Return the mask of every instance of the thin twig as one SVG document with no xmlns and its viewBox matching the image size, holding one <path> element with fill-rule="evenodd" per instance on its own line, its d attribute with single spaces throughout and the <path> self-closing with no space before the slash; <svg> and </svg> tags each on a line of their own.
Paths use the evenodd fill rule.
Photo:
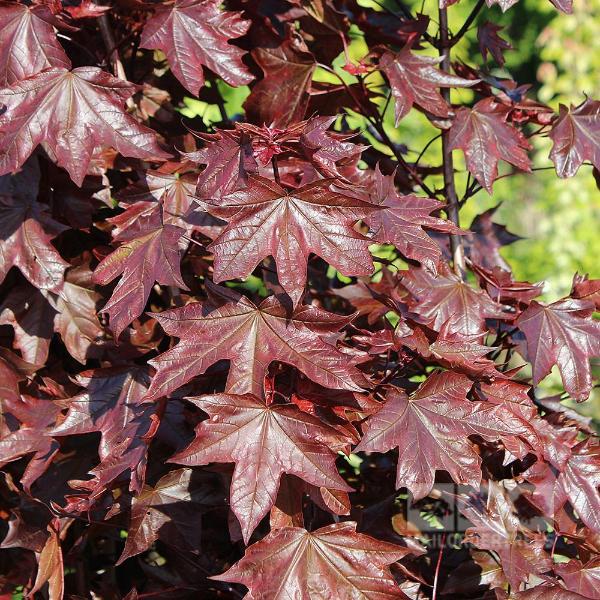
<svg viewBox="0 0 600 600">
<path fill-rule="evenodd" d="M 439 134 L 431 139 L 427 143 L 418 156 L 415 162 L 414 161 L 414 166 L 416 167 L 427 150 L 431 145 L 433 143 L 442 136 Z"/>
<path fill-rule="evenodd" d="M 456 192 L 452 152 L 449 142 L 449 130 L 443 130 L 442 136 L 443 170 L 445 189 L 447 201 L 447 213 L 449 218 L 456 226 L 460 228 L 459 204 Z M 439 8 L 441 50 L 440 54 L 442 58 L 441 66 L 446 71 L 450 70 L 450 49 L 448 45 L 449 36 L 447 8 Z M 464 251 L 461 235 L 450 234 L 450 242 L 454 271 L 459 277 L 464 277 L 465 268 Z M 442 87 L 442 96 L 450 106 L 450 90 Z"/>
<path fill-rule="evenodd" d="M 443 39 L 441 44 L 443 48 L 449 48 L 455 45 L 459 42 L 469 29 L 477 16 L 485 4 L 485 0 L 479 0 L 478 2 L 469 15 L 458 32 L 450 40 L 446 41 L 446 45 L 444 45 Z"/>
<path fill-rule="evenodd" d="M 97 17 L 102 38 L 107 51 L 109 54 L 109 59 L 116 77 L 124 81 L 128 81 L 125 70 L 120 58 L 112 27 L 110 21 L 109 14 L 103 13 Z M 132 99 L 128 98 L 126 102 L 127 108 L 131 109 L 135 106 Z M 96 4 L 100 5 L 102 3 L 98 0 L 94 0 Z"/>
<path fill-rule="evenodd" d="M 224 99 L 217 85 L 217 81 L 215 75 L 209 74 L 208 78 L 211 83 L 211 86 L 215 94 L 217 100 L 217 104 L 220 114 L 222 121 L 226 123 L 231 122 L 227 114 Z"/>
</svg>

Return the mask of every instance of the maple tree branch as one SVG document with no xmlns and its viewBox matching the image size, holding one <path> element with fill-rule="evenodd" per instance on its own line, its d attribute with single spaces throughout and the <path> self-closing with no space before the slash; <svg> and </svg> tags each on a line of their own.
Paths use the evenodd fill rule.
<svg viewBox="0 0 600 600">
<path fill-rule="evenodd" d="M 339 74 L 325 64 L 317 63 L 322 68 L 337 77 L 353 100 L 364 110 L 364 116 L 378 134 L 381 142 L 387 146 L 392 152 L 397 161 L 408 174 L 423 190 L 429 197 L 435 197 L 435 192 L 424 183 L 417 170 L 409 165 L 403 157 L 399 147 L 390 139 L 383 126 L 383 116 L 369 104 L 366 108 L 355 95 L 353 91 Z M 362 78 L 357 78 L 362 82 Z"/>
<path fill-rule="evenodd" d="M 485 0 L 479 0 L 478 2 L 469 15 L 458 32 L 451 39 L 446 41 L 446 46 L 443 41 L 441 45 L 444 48 L 449 48 L 454 46 L 462 39 L 473 23 L 477 16 L 481 10 L 485 5 Z"/>
<path fill-rule="evenodd" d="M 453 158 L 449 143 L 449 130 L 443 130 L 442 137 L 443 171 L 445 190 L 447 201 L 447 211 L 448 217 L 456 226 L 460 228 L 459 204 L 455 186 Z M 449 37 L 447 8 L 439 8 L 439 29 L 442 45 L 447 51 L 440 49 L 440 54 L 442 58 L 441 67 L 448 73 L 450 69 L 450 50 L 447 45 Z M 464 250 L 461 236 L 454 234 L 450 234 L 450 245 L 455 273 L 463 278 L 465 269 Z M 442 88 L 441 92 L 446 102 L 450 105 L 450 88 Z"/>
<path fill-rule="evenodd" d="M 225 102 L 220 90 L 217 85 L 217 81 L 215 76 L 211 72 L 208 76 L 209 81 L 211 82 L 211 86 L 215 94 L 217 100 L 217 104 L 220 114 L 222 121 L 226 123 L 230 123 L 230 119 L 227 113 L 225 106 Z"/>
<path fill-rule="evenodd" d="M 107 51 L 109 54 L 109 59 L 112 65 L 116 77 L 123 80 L 127 80 L 126 74 L 118 53 L 117 46 L 111 24 L 107 14 L 103 13 L 97 17 L 99 27 L 102 38 Z M 99 5 L 101 4 L 98 0 L 94 0 L 95 4 Z"/>
</svg>

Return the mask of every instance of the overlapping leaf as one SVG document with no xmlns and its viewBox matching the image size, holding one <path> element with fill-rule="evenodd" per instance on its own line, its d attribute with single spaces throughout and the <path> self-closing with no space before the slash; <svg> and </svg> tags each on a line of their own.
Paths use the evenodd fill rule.
<svg viewBox="0 0 600 600">
<path fill-rule="evenodd" d="M 167 334 L 176 336 L 181 340 L 174 348 L 149 361 L 157 370 L 148 393 L 148 398 L 157 398 L 168 394 L 202 373 L 219 360 L 230 360 L 230 365 L 225 392 L 239 394 L 251 393 L 261 398 L 263 392 L 263 381 L 270 363 L 276 361 L 291 364 L 323 387 L 360 391 L 364 378 L 352 363 L 350 357 L 341 352 L 330 339 L 353 317 L 342 317 L 313 306 L 298 306 L 290 316 L 276 296 L 270 296 L 257 307 L 249 300 L 223 288 L 211 287 L 211 298 L 205 302 L 192 304 L 154 315 Z"/>
<path fill-rule="evenodd" d="M 201 522 L 202 514 L 224 502 L 225 498 L 213 475 L 189 469 L 177 469 L 166 474 L 153 486 L 145 485 L 137 496 L 132 499 L 131 516 L 126 544 L 117 564 L 146 550 L 159 538 L 176 545 L 186 545 L 194 549 L 201 544 Z"/>
<path fill-rule="evenodd" d="M 395 102 L 396 124 L 400 121 L 415 104 L 424 110 L 438 117 L 448 117 L 451 109 L 439 92 L 439 87 L 468 87 L 476 83 L 457 76 L 450 75 L 436 67 L 443 59 L 415 54 L 409 44 L 397 53 L 386 51 L 379 61 L 379 66 L 388 79 Z"/>
<path fill-rule="evenodd" d="M 297 598 L 301 600 L 328 596 L 338 598 L 376 598 L 386 600 L 406 598 L 387 567 L 409 553 L 407 549 L 355 532 L 356 524 L 351 522 L 333 524 L 312 532 L 296 527 L 278 529 L 250 547 L 243 558 L 226 572 L 213 579 L 245 584 L 250 590 L 250 596 L 267 600 L 283 600 L 287 598 Z"/>
<path fill-rule="evenodd" d="M 489 482 L 487 504 L 483 505 L 480 498 L 474 497 L 466 501 L 460 508 L 461 512 L 473 523 L 474 527 L 467 529 L 466 539 L 481 549 L 493 550 L 498 553 L 504 573 L 512 588 L 517 589 L 534 574 L 541 574 L 550 570 L 552 566 L 552 561 L 544 549 L 545 537 L 540 534 L 535 534 L 523 527 L 501 485 L 494 482 Z"/>
<path fill-rule="evenodd" d="M 122 275 L 109 301 L 102 309 L 110 315 L 110 325 L 117 339 L 128 325 L 143 312 L 151 290 L 155 281 L 163 285 L 172 285 L 187 288 L 181 277 L 180 266 L 182 251 L 179 245 L 179 241 L 184 233 L 183 229 L 174 225 L 162 224 L 160 214 L 153 213 L 146 219 L 141 219 L 132 227 L 115 237 L 115 241 L 123 243 L 118 248 L 101 262 L 94 271 L 93 278 L 96 283 L 105 284 Z"/>
<path fill-rule="evenodd" d="M 172 458 L 173 462 L 193 466 L 208 464 L 212 462 L 236 462 L 231 485 L 231 507 L 240 522 L 244 539 L 247 544 L 253 531 L 274 504 L 283 472 L 293 474 L 313 485 L 343 491 L 352 490 L 339 475 L 335 467 L 336 451 L 349 444 L 349 438 L 292 405 L 269 405 L 252 395 L 219 394 L 190 399 L 211 417 L 196 428 L 196 437 L 192 444 Z"/>
<path fill-rule="evenodd" d="M 401 195 L 397 193 L 394 183 L 394 175 L 384 176 L 377 166 L 370 196 L 371 201 L 381 205 L 383 209 L 372 214 L 367 220 L 373 232 L 374 239 L 381 243 L 392 243 L 406 257 L 417 261 L 434 270 L 442 256 L 442 252 L 438 244 L 426 233 L 425 229 L 430 229 L 447 233 L 463 233 L 453 223 L 430 215 L 433 211 L 442 208 L 443 204 L 434 199 L 419 197 L 415 195 Z"/>
<path fill-rule="evenodd" d="M 56 291 L 62 287 L 65 269 L 68 265 L 51 243 L 52 239 L 66 228 L 47 215 L 47 207 L 28 197 L 22 197 L 0 194 L 0 281 L 4 279 L 10 268 L 16 266 L 32 284 L 40 289 Z"/>
<path fill-rule="evenodd" d="M 253 59 L 261 68 L 264 74 L 263 78 L 254 85 L 251 93 L 244 105 L 248 120 L 259 125 L 271 125 L 279 127 L 285 127 L 304 118 L 309 100 L 308 91 L 312 77 L 317 65 L 314 57 L 308 50 L 301 37 L 289 30 L 287 37 L 278 44 L 274 43 L 264 47 L 257 47 L 252 52 Z"/>
<path fill-rule="evenodd" d="M 155 410 L 153 404 L 144 404 L 143 399 L 149 385 L 149 379 L 146 369 L 137 367 L 113 367 L 109 368 L 85 371 L 77 376 L 77 383 L 83 387 L 84 391 L 70 399 L 60 403 L 68 409 L 65 417 L 52 431 L 53 436 L 62 436 L 96 432 L 101 432 L 101 440 L 98 449 L 100 464 L 92 470 L 93 480 L 84 482 L 84 489 L 90 490 L 92 498 L 102 494 L 110 483 L 125 471 L 130 470 L 130 489 L 139 493 L 144 483 L 147 459 L 147 447 L 157 424 L 151 417 Z"/>
<path fill-rule="evenodd" d="M 600 355 L 600 324 L 591 317 L 595 308 L 592 303 L 584 300 L 565 299 L 546 305 L 533 301 L 531 305 L 517 320 L 517 326 L 524 332 L 527 342 L 527 356 L 533 366 L 533 381 L 536 385 L 550 373 L 553 365 L 558 365 L 565 389 L 573 398 L 579 401 L 585 400 L 589 395 L 592 383 L 589 359 Z"/>
<path fill-rule="evenodd" d="M 227 224 L 221 234 L 208 248 L 215 254 L 214 279 L 216 283 L 232 279 L 248 277 L 265 256 L 274 256 L 279 280 L 287 293 L 298 302 L 306 282 L 307 264 L 310 252 L 320 256 L 345 275 L 368 275 L 373 269 L 371 257 L 368 251 L 370 240 L 356 231 L 353 226 L 358 220 L 377 210 L 376 206 L 331 189 L 330 180 L 318 181 L 289 192 L 273 181 L 260 177 L 250 177 L 246 188 L 230 194 L 217 201 L 208 201 L 210 213 L 226 220 Z"/>
<path fill-rule="evenodd" d="M 437 276 L 424 269 L 412 269 L 402 276 L 401 284 L 409 291 L 413 298 L 409 305 L 417 320 L 438 330 L 445 324 L 449 333 L 457 333 L 469 336 L 480 334 L 486 332 L 485 319 L 500 319 L 507 318 L 501 306 L 480 290 L 476 290 L 450 271 L 447 267 L 443 267 Z"/>
<path fill-rule="evenodd" d="M 158 147 L 155 132 L 136 122 L 123 108 L 124 102 L 135 92 L 135 86 L 112 76 L 96 67 L 80 67 L 70 71 L 64 68 L 52 68 L 0 90 L 0 102 L 6 105 L 0 121 L 0 175 L 16 171 L 26 160 L 39 144 L 45 143 L 52 152 L 57 164 L 67 170 L 75 183 L 81 185 L 87 172 L 96 146 L 111 147 L 126 156 L 145 159 L 160 159 L 169 156 Z"/>
<path fill-rule="evenodd" d="M 471 109 L 462 107 L 458 110 L 450 131 L 448 140 L 450 149 L 462 149 L 465 154 L 468 170 L 491 195 L 494 182 L 498 176 L 497 162 L 501 159 L 524 171 L 530 171 L 530 160 L 526 151 L 532 148 L 525 137 L 518 129 L 506 123 L 509 108 L 490 97 L 480 101 Z"/>
<path fill-rule="evenodd" d="M 49 7 L 42 4 L 30 6 L 15 2 L 3 2 L 0 6 L 0 87 L 5 87 L 51 67 L 70 68 L 71 62 L 56 37 L 55 29 L 59 24 L 58 20 L 52 13 Z"/>
<path fill-rule="evenodd" d="M 363 437 L 356 451 L 386 451 L 397 447 L 399 451 L 396 481 L 396 488 L 407 487 L 417 499 L 426 496 L 433 487 L 436 470 L 446 470 L 456 482 L 478 487 L 481 480 L 481 460 L 473 444 L 469 441 L 468 436 L 477 435 L 494 441 L 506 436 L 511 437 L 519 434 L 521 429 L 518 423 L 504 422 L 495 417 L 490 404 L 467 400 L 466 396 L 473 384 L 466 376 L 450 372 L 438 372 L 431 375 L 410 398 L 399 389 L 393 390 L 381 410 L 366 421 Z"/>
<path fill-rule="evenodd" d="M 249 83 L 253 78 L 241 60 L 245 52 L 228 42 L 243 35 L 248 31 L 250 23 L 242 19 L 239 13 L 220 10 L 220 0 L 177 0 L 172 4 L 157 7 L 154 16 L 147 21 L 142 33 L 141 47 L 162 50 L 166 55 L 173 73 L 192 94 L 197 95 L 205 80 L 203 65 L 208 68 L 233 86 L 237 86 Z"/>
<path fill-rule="evenodd" d="M 554 122 L 549 135 L 553 142 L 553 146 L 550 155 L 559 177 L 571 177 L 577 172 L 583 161 L 588 160 L 600 170 L 600 102 L 587 98 L 583 103 L 576 107 L 561 105 L 558 119 Z"/>
</svg>

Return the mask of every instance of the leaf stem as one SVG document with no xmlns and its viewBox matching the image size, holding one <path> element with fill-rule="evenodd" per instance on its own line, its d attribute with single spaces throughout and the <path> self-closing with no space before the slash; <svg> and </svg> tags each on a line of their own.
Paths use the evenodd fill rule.
<svg viewBox="0 0 600 600">
<path fill-rule="evenodd" d="M 443 130 L 442 137 L 443 171 L 445 190 L 447 201 L 447 213 L 449 218 L 456 226 L 460 228 L 459 205 L 455 184 L 453 159 L 449 144 L 449 130 Z M 442 59 L 441 66 L 448 73 L 450 69 L 450 47 L 448 46 L 449 34 L 447 8 L 439 8 L 439 33 L 441 42 L 440 53 Z M 463 277 L 465 269 L 464 250 L 461 236 L 454 234 L 450 234 L 450 242 L 454 271 L 458 276 Z M 450 88 L 442 88 L 441 94 L 450 106 Z"/>
</svg>

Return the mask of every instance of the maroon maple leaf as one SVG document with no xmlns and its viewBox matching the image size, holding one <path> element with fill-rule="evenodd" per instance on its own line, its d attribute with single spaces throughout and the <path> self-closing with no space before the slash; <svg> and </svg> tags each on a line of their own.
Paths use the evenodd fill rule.
<svg viewBox="0 0 600 600">
<path fill-rule="evenodd" d="M 60 23 L 47 6 L 41 5 L 35 5 L 30 7 L 20 3 L 13 2 L 0 5 L 0 22 L 2 26 L 0 34 L 0 87 L 5 87 L 34 75 L 45 69 L 52 67 L 58 67 L 71 68 L 71 63 L 57 39 L 55 33 L 55 29 Z"/>
<path fill-rule="evenodd" d="M 570 177 L 576 174 L 583 161 L 588 160 L 594 164 L 596 168 L 600 170 L 600 102 L 587 98 L 583 103 L 576 107 L 571 105 L 569 109 L 561 104 L 559 110 L 559 116 L 553 125 L 549 135 L 553 142 L 550 158 L 554 163 L 558 176 L 562 178 Z"/>
<path fill-rule="evenodd" d="M 117 339 L 125 328 L 143 312 L 148 298 L 155 281 L 163 285 L 172 285 L 187 289 L 181 277 L 180 266 L 182 251 L 178 243 L 185 231 L 178 226 L 162 224 L 159 214 L 153 213 L 149 218 L 139 220 L 135 227 L 131 227 L 113 239 L 124 242 L 97 266 L 92 278 L 96 283 L 107 284 L 121 274 L 121 278 L 108 302 L 102 309 L 110 315 L 110 326 Z"/>
<path fill-rule="evenodd" d="M 306 598 L 309 591 L 314 597 L 357 598 L 407 599 L 386 566 L 404 557 L 410 550 L 387 542 L 383 542 L 361 533 L 356 533 L 356 524 L 352 522 L 334 524 L 311 532 L 299 527 L 288 527 L 275 530 L 246 550 L 245 556 L 226 572 L 212 579 L 243 584 L 250 589 L 250 596 L 267 600 L 282 600 L 286 598 Z"/>
<path fill-rule="evenodd" d="M 289 192 L 273 181 L 252 175 L 246 188 L 227 195 L 218 201 L 208 200 L 210 213 L 227 221 L 223 231 L 209 247 L 215 256 L 214 281 L 219 282 L 250 275 L 263 258 L 270 255 L 275 258 L 279 281 L 286 292 L 297 302 L 304 291 L 309 254 L 314 253 L 323 258 L 344 275 L 367 275 L 373 272 L 372 259 L 367 247 L 372 242 L 353 228 L 357 221 L 376 210 L 376 206 L 331 188 L 331 180 L 320 180 Z"/>
<path fill-rule="evenodd" d="M 47 212 L 47 207 L 37 202 L 30 196 L 7 195 L 0 193 L 0 281 L 4 280 L 11 267 L 16 266 L 34 286 L 40 289 L 56 291 L 62 287 L 65 269 L 68 265 L 49 241 L 67 228 L 50 217 Z"/>
<path fill-rule="evenodd" d="M 437 469 L 447 471 L 456 482 L 478 487 L 481 481 L 481 461 L 474 444 L 469 441 L 468 436 L 478 435 L 486 439 L 495 441 L 506 436 L 511 437 L 522 430 L 517 423 L 506 423 L 495 417 L 492 404 L 467 400 L 466 396 L 473 384 L 466 376 L 451 372 L 436 372 L 429 377 L 410 398 L 400 389 L 393 389 L 381 410 L 365 422 L 363 439 L 354 451 L 386 451 L 397 447 L 399 451 L 396 484 L 397 489 L 405 485 L 417 499 L 425 497 L 433 487 L 435 473 Z"/>
<path fill-rule="evenodd" d="M 576 559 L 572 559 L 566 564 L 558 564 L 554 565 L 554 570 L 562 579 L 569 590 L 583 595 L 584 597 L 597 600 L 600 599 L 600 558 L 596 557 L 590 560 L 585 564 Z"/>
<path fill-rule="evenodd" d="M 590 301 L 594 303 L 596 310 L 600 310 L 600 279 L 589 279 L 588 274 L 582 275 L 576 273 L 573 279 L 572 290 L 570 296 L 576 299 Z"/>
<path fill-rule="evenodd" d="M 92 499 L 105 491 L 107 486 L 126 470 L 130 470 L 130 489 L 139 493 L 144 483 L 147 458 L 147 448 L 156 424 L 151 417 L 155 411 L 153 404 L 144 404 L 143 397 L 147 390 L 149 379 L 146 369 L 139 367 L 113 367 L 86 371 L 79 374 L 76 379 L 77 383 L 86 389 L 68 400 L 58 401 L 61 406 L 68 408 L 66 416 L 50 433 L 55 436 L 77 435 L 85 433 L 100 432 L 101 437 L 98 449 L 100 464 L 89 472 L 95 477 L 92 481 L 78 482 L 79 486 L 91 492 Z"/>
<path fill-rule="evenodd" d="M 496 368 L 495 362 L 484 357 L 494 349 L 481 343 L 483 335 L 479 334 L 471 335 L 452 333 L 449 329 L 448 322 L 441 326 L 437 339 L 429 347 L 430 353 L 441 365 L 454 371 L 464 373 L 473 377 L 505 377 Z"/>
<path fill-rule="evenodd" d="M 488 51 L 500 67 L 504 66 L 505 60 L 503 54 L 503 50 L 508 50 L 513 48 L 510 44 L 500 37 L 499 32 L 505 28 L 488 21 L 479 26 L 477 31 L 477 35 L 480 51 L 484 60 L 487 61 Z"/>
<path fill-rule="evenodd" d="M 438 87 L 468 87 L 475 84 L 476 80 L 466 80 L 460 77 L 451 75 L 435 67 L 443 59 L 414 54 L 409 44 L 397 53 L 386 51 L 379 61 L 379 66 L 388 79 L 395 101 L 396 124 L 408 113 L 414 104 L 426 111 L 438 117 L 447 117 L 450 113 L 450 108 L 440 93 Z"/>
<path fill-rule="evenodd" d="M 258 167 L 249 136 L 240 130 L 218 130 L 213 134 L 201 134 L 200 137 L 206 145 L 199 150 L 183 155 L 190 160 L 206 166 L 198 178 L 196 191 L 198 196 L 203 199 L 218 199 L 246 185 L 249 173 L 258 174 Z"/>
<path fill-rule="evenodd" d="M 583 300 L 563 299 L 548 305 L 533 301 L 527 310 L 521 314 L 516 323 L 525 335 L 526 340 L 527 356 L 533 367 L 533 382 L 535 386 L 549 374 L 553 366 L 558 365 L 565 390 L 577 401 L 585 400 L 591 391 L 592 381 L 589 359 L 600 355 L 600 324 L 591 317 L 595 308 L 592 302 Z"/>
<path fill-rule="evenodd" d="M 20 479 L 23 487 L 28 493 L 32 484 L 47 468 L 58 450 L 57 442 L 51 437 L 51 428 L 54 424 L 59 409 L 51 400 L 23 394 L 19 395 L 16 386 L 19 377 L 2 361 L 0 371 L 3 377 L 2 392 L 2 418 L 0 422 L 0 465 L 4 465 L 29 454 L 34 454 Z"/>
<path fill-rule="evenodd" d="M 519 438 L 503 438 L 506 449 L 514 456 L 522 456 L 531 451 L 541 459 L 546 460 L 560 470 L 572 455 L 571 446 L 575 443 L 573 431 L 560 431 L 539 416 L 538 410 L 529 396 L 530 387 L 507 379 L 498 379 L 489 383 L 481 382 L 475 390 L 476 397 L 497 406 L 493 411 L 497 419 L 505 422 L 508 427 L 519 428 Z M 527 443 L 528 449 L 523 446 Z"/>
<path fill-rule="evenodd" d="M 506 226 L 497 223 L 492 220 L 500 205 L 487 210 L 477 215 L 471 224 L 470 229 L 472 235 L 465 237 L 464 242 L 466 253 L 475 264 L 492 271 L 496 266 L 509 272 L 510 268 L 500 253 L 500 248 L 515 243 L 523 238 L 507 230 Z"/>
<path fill-rule="evenodd" d="M 553 564 L 549 555 L 544 551 L 545 535 L 536 534 L 524 528 L 502 485 L 489 480 L 487 503 L 483 505 L 480 498 L 476 496 L 463 500 L 459 505 L 461 512 L 475 525 L 466 531 L 466 540 L 483 549 L 492 550 L 498 553 L 503 570 L 511 586 L 518 590 L 522 582 L 526 582 L 531 574 L 540 574 L 550 570 Z"/>
<path fill-rule="evenodd" d="M 317 65 L 314 56 L 310 53 L 301 37 L 290 28 L 285 39 L 277 46 L 277 42 L 253 49 L 251 53 L 254 60 L 260 67 L 264 74 L 263 78 L 254 85 L 251 92 L 244 105 L 248 120 L 260 125 L 272 125 L 278 127 L 288 127 L 292 122 L 303 120 L 309 101 L 308 88 Z"/>
<path fill-rule="evenodd" d="M 485 319 L 502 319 L 507 318 L 500 305 L 496 303 L 483 291 L 474 289 L 453 273 L 442 263 L 440 273 L 436 276 L 425 269 L 412 269 L 403 274 L 401 282 L 414 298 L 409 301 L 409 306 L 417 321 L 430 326 L 439 331 L 445 322 L 449 333 L 457 333 L 469 336 L 480 334 L 486 332 Z"/>
<path fill-rule="evenodd" d="M 224 494 L 214 475 L 190 469 L 178 469 L 165 474 L 154 486 L 144 485 L 139 494 L 132 499 L 130 522 L 125 546 L 117 564 L 148 549 L 159 538 L 172 545 L 187 547 L 194 549 L 200 546 L 202 514 L 213 508 L 223 505 L 225 501 Z"/>
<path fill-rule="evenodd" d="M 169 335 L 177 336 L 181 341 L 173 348 L 149 362 L 158 369 L 148 393 L 148 398 L 153 399 L 166 395 L 188 382 L 195 376 L 204 373 L 209 366 L 220 360 L 230 360 L 230 368 L 225 391 L 229 393 L 262 395 L 264 378 L 270 363 L 276 361 L 291 364 L 324 387 L 360 391 L 365 382 L 361 374 L 351 363 L 350 357 L 339 350 L 331 340 L 341 327 L 349 323 L 354 316 L 343 317 L 312 306 L 300 305 L 290 315 L 275 295 L 265 299 L 258 307 L 246 298 L 224 288 L 209 286 L 211 297 L 206 301 L 152 315 Z"/>
<path fill-rule="evenodd" d="M 43 588 L 45 584 L 48 584 L 48 592 L 50 597 L 58 599 L 63 598 L 64 584 L 64 567 L 62 550 L 58 531 L 51 526 L 48 526 L 49 535 L 45 544 L 39 555 L 38 569 L 36 577 L 31 593 L 34 594 Z"/>
<path fill-rule="evenodd" d="M 348 285 L 340 289 L 334 290 L 335 294 L 347 300 L 351 305 L 357 309 L 359 315 L 366 316 L 369 324 L 372 325 L 392 309 L 384 303 L 387 297 L 392 295 L 396 284 L 396 282 L 389 269 L 383 269 L 382 274 L 382 279 L 376 283 L 369 283 L 359 280 L 356 284 Z"/>
<path fill-rule="evenodd" d="M 225 463 L 236 462 L 231 485 L 231 507 L 241 525 L 244 540 L 247 544 L 252 533 L 274 504 L 283 473 L 294 474 L 312 485 L 344 491 L 353 491 L 338 474 L 335 464 L 337 453 L 349 444 L 349 438 L 314 417 L 303 412 L 293 405 L 269 405 L 253 395 L 218 394 L 189 399 L 211 417 L 196 427 L 196 438 L 187 448 L 170 459 L 174 462 L 191 466 L 205 465 L 214 462 Z"/>
<path fill-rule="evenodd" d="M 480 282 L 491 298 L 498 302 L 516 305 L 520 307 L 526 306 L 530 304 L 532 300 L 543 293 L 544 282 L 533 284 L 526 282 L 518 282 L 513 280 L 511 273 L 495 266 L 491 272 L 473 265 L 472 266 L 473 272 L 477 275 Z"/>
<path fill-rule="evenodd" d="M 563 492 L 561 499 L 563 504 L 567 498 L 576 511 L 580 519 L 593 532 L 600 533 L 600 447 L 585 441 L 573 449 L 573 454 L 566 463 L 564 469 L 558 476 L 558 483 Z"/>
<path fill-rule="evenodd" d="M 49 302 L 56 311 L 56 315 L 54 319 L 54 328 L 60 335 L 69 353 L 80 363 L 85 364 L 88 358 L 99 358 L 101 351 L 100 344 L 104 337 L 105 331 L 98 320 L 97 311 L 97 305 L 101 298 L 92 281 L 93 276 L 87 263 L 68 269 L 63 286 L 57 295 L 52 294 L 48 295 Z"/>
<path fill-rule="evenodd" d="M 53 324 L 56 312 L 43 294 L 32 286 L 25 284 L 21 286 L 14 286 L 0 307 L 0 324 L 13 326 L 14 332 L 14 339 L 13 346 L 20 351 L 23 358 L 34 365 L 43 365 L 47 360 L 50 343 L 54 331 Z"/>
<path fill-rule="evenodd" d="M 123 155 L 143 159 L 160 159 L 168 157 L 157 145 L 155 133 L 137 122 L 123 110 L 123 105 L 136 89 L 134 85 L 116 78 L 96 67 L 80 67 L 70 71 L 64 68 L 51 68 L 0 91 L 0 102 L 5 105 L 5 110 L 0 117 L 0 128 L 3 134 L 0 140 L 0 174 L 16 171 L 27 159 L 38 145 L 44 143 L 51 151 L 58 165 L 66 169 L 75 183 L 80 186 L 88 170 L 95 148 L 99 146 L 113 147 Z"/>
<path fill-rule="evenodd" d="M 96 18 L 111 10 L 110 6 L 97 5 L 94 0 L 83 0 L 76 6 L 65 6 L 64 9 L 72 19 Z"/>
<path fill-rule="evenodd" d="M 191 93 L 197 95 L 204 84 L 203 66 L 207 67 L 232 86 L 239 86 L 249 83 L 253 78 L 241 60 L 245 52 L 228 42 L 245 35 L 251 23 L 242 19 L 239 12 L 224 11 L 220 10 L 221 0 L 176 0 L 173 4 L 156 7 L 154 16 L 147 21 L 142 32 L 141 47 L 161 50 L 165 53 L 174 74 Z"/>
<path fill-rule="evenodd" d="M 359 145 L 349 141 L 357 134 L 351 133 L 340 133 L 329 131 L 329 127 L 333 124 L 337 117 L 314 117 L 304 122 L 298 142 L 302 153 L 325 178 L 331 177 L 348 182 L 341 171 L 345 165 L 353 165 L 360 157 L 362 152 L 368 146 Z"/>
<path fill-rule="evenodd" d="M 434 199 L 418 197 L 414 195 L 401 195 L 397 193 L 394 183 L 394 175 L 384 176 L 377 165 L 372 189 L 369 195 L 371 202 L 381 205 L 384 209 L 374 213 L 366 219 L 373 231 L 373 239 L 379 242 L 393 244 L 406 257 L 427 265 L 430 269 L 434 269 L 441 259 L 442 251 L 438 244 L 426 233 L 425 228 L 450 233 L 464 233 L 451 222 L 430 215 L 433 211 L 443 208 L 443 204 Z"/>
<path fill-rule="evenodd" d="M 526 151 L 532 148 L 525 137 L 518 129 L 506 123 L 510 108 L 490 97 L 480 101 L 472 108 L 460 108 L 449 131 L 448 143 L 450 149 L 462 149 L 465 155 L 468 170 L 491 195 L 493 184 L 498 175 L 497 165 L 499 158 L 525 171 L 530 172 L 530 160 Z"/>
</svg>

